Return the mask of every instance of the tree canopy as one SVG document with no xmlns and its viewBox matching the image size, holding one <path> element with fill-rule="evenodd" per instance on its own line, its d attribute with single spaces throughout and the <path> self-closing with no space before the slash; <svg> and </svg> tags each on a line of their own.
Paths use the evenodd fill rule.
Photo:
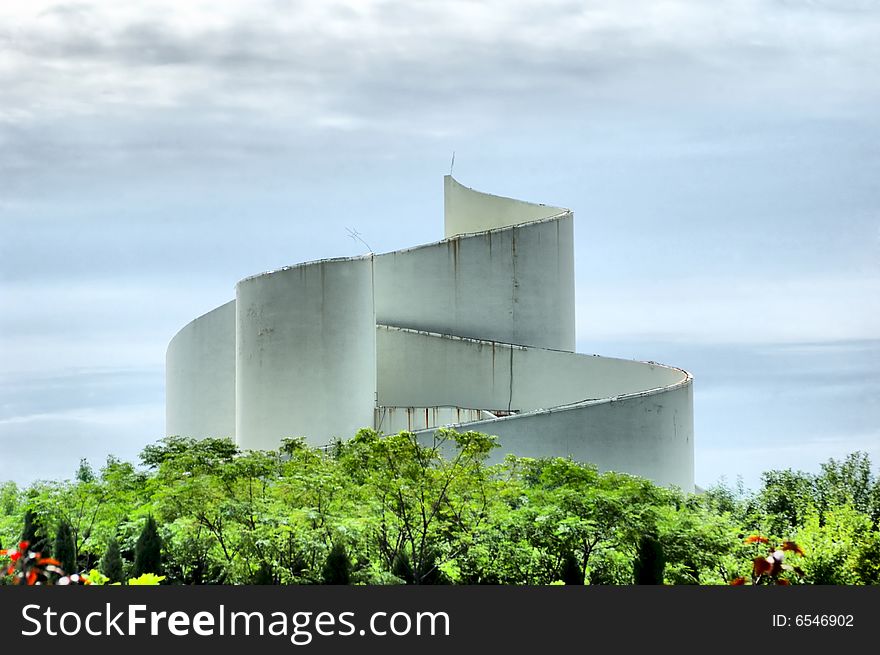
<svg viewBox="0 0 880 655">
<path fill-rule="evenodd" d="M 486 434 L 440 429 L 428 443 L 407 432 L 386 436 L 365 428 L 352 438 L 322 449 L 309 447 L 303 439 L 286 439 L 277 451 L 242 451 L 230 440 L 169 437 L 144 449 L 139 466 L 111 458 L 97 471 L 84 459 L 71 480 L 34 483 L 25 489 L 8 482 L 0 485 L 0 547 L 7 548 L 23 540 L 46 551 L 51 543 L 68 573 L 99 567 L 112 580 L 145 574 L 163 574 L 165 584 L 673 584 L 727 584 L 750 574 L 758 534 L 761 544 L 789 540 L 799 545 L 793 557 L 804 583 L 869 584 L 880 583 L 880 486 L 866 454 L 856 452 L 842 461 L 829 460 L 816 475 L 790 470 L 768 470 L 754 493 L 722 484 L 697 495 L 659 487 L 646 480 L 569 460 L 508 457 L 502 464 L 486 464 L 496 440 Z"/>
</svg>

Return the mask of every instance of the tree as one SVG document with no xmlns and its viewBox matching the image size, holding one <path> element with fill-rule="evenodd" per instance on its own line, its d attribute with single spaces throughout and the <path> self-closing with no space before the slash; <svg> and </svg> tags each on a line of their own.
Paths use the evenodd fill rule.
<svg viewBox="0 0 880 655">
<path fill-rule="evenodd" d="M 75 478 L 77 481 L 87 483 L 95 480 L 95 475 L 93 470 L 87 459 L 82 458 L 76 473 Z"/>
<path fill-rule="evenodd" d="M 806 581 L 812 584 L 831 585 L 857 585 L 862 572 L 858 558 L 867 541 L 872 535 L 872 527 L 870 517 L 854 509 L 849 503 L 827 511 L 821 517 L 817 511 L 810 514 L 796 535 L 795 540 L 809 556 L 804 559 L 803 566 Z"/>
<path fill-rule="evenodd" d="M 24 519 L 24 524 L 20 540 L 29 542 L 30 551 L 40 552 L 45 556 L 49 556 L 51 550 L 49 544 L 47 536 L 39 517 L 37 513 L 31 509 L 27 509 Z"/>
<path fill-rule="evenodd" d="M 649 533 L 642 536 L 639 541 L 637 555 L 634 564 L 634 584 L 639 585 L 662 585 L 665 565 L 665 559 L 662 545 L 655 535 Z"/>
<path fill-rule="evenodd" d="M 636 477 L 612 472 L 598 473 L 596 467 L 561 458 L 527 461 L 526 481 L 528 502 L 517 511 L 527 539 L 536 550 L 544 570 L 536 572 L 537 579 L 531 584 L 545 584 L 557 579 L 564 557 L 575 556 L 584 579 L 589 574 L 591 584 L 600 579 L 607 583 L 609 574 L 614 583 L 625 584 L 631 581 L 631 563 L 639 536 L 656 523 L 658 507 L 671 501 L 675 494 Z M 601 552 L 604 561 L 594 565 L 590 558 Z M 625 559 L 626 567 L 619 567 L 621 556 Z"/>
<path fill-rule="evenodd" d="M 563 559 L 560 579 L 567 585 L 583 585 L 585 579 L 578 560 L 572 553 L 566 553 Z"/>
<path fill-rule="evenodd" d="M 817 477 L 815 483 L 818 503 L 823 511 L 848 504 L 858 511 L 870 515 L 872 510 L 875 482 L 869 456 L 863 452 L 850 453 L 843 462 L 831 459 L 821 465 L 821 472 Z"/>
<path fill-rule="evenodd" d="M 135 578 L 147 573 L 159 574 L 161 570 L 161 558 L 162 540 L 156 523 L 152 516 L 149 516 L 138 539 L 135 550 L 134 569 L 133 574 Z"/>
<path fill-rule="evenodd" d="M 383 437 L 371 430 L 362 430 L 349 442 L 337 447 L 338 459 L 354 485 L 362 485 L 368 495 L 363 505 L 370 514 L 372 541 L 383 569 L 415 584 L 440 584 L 447 580 L 440 567 L 464 551 L 474 534 L 488 519 L 488 493 L 491 485 L 484 461 L 496 444 L 494 437 L 475 432 L 458 433 L 450 429 L 438 429 L 431 445 L 422 444 L 414 433 L 406 432 Z"/>
<path fill-rule="evenodd" d="M 117 538 L 114 536 L 109 541 L 104 555 L 101 561 L 101 572 L 112 582 L 123 582 L 123 563 Z"/>
<path fill-rule="evenodd" d="M 762 474 L 762 488 L 758 495 L 757 500 L 760 511 L 766 519 L 766 527 L 773 536 L 779 537 L 789 534 L 806 520 L 811 508 L 815 505 L 815 476 L 804 472 L 787 469 L 768 471 Z M 750 526 L 754 529 L 762 526 Z"/>
<path fill-rule="evenodd" d="M 352 565 L 346 549 L 342 543 L 336 543 L 329 552 L 322 571 L 322 576 L 323 584 L 332 585 L 349 585 Z"/>
<path fill-rule="evenodd" d="M 661 543 L 665 562 L 663 577 L 665 583 L 694 585 L 715 583 L 726 584 L 739 573 L 743 555 L 742 551 L 743 517 L 739 511 L 740 501 L 735 508 L 736 517 L 732 517 L 730 512 L 718 512 L 715 497 L 694 496 L 687 499 L 677 507 L 668 505 L 658 513 L 657 536 Z"/>
<path fill-rule="evenodd" d="M 76 547 L 73 535 L 69 524 L 65 521 L 61 521 L 57 530 L 53 549 L 54 557 L 60 564 L 60 566 L 65 573 L 70 574 L 76 572 Z"/>
</svg>

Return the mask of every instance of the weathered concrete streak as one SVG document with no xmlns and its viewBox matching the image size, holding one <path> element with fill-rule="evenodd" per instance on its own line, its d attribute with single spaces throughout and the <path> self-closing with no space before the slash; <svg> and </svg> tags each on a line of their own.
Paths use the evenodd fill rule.
<svg viewBox="0 0 880 655">
<path fill-rule="evenodd" d="M 412 249 L 376 256 L 376 321 L 382 324 L 568 351 L 573 352 L 575 347 L 573 240 L 573 217 L 570 212 L 551 219 L 460 237 Z"/>
<path fill-rule="evenodd" d="M 373 424 L 376 395 L 375 321 L 372 300 L 372 262 L 370 257 L 356 259 L 332 260 L 292 268 L 243 280 L 237 287 L 236 398 L 236 432 L 238 443 L 247 448 L 275 449 L 282 437 L 305 436 L 312 445 L 323 445 L 331 437 L 351 437 L 359 428 Z"/>
<path fill-rule="evenodd" d="M 490 420 L 465 423 L 453 426 L 460 430 L 474 430 L 496 435 L 500 446 L 491 453 L 490 462 L 500 462 L 508 454 L 538 458 L 552 456 L 570 457 L 577 461 L 588 461 L 596 464 L 601 470 L 612 470 L 645 477 L 665 486 L 676 486 L 687 491 L 694 491 L 694 441 L 692 411 L 692 384 L 688 381 L 671 389 L 645 394 L 635 394 L 618 400 L 579 404 L 550 410 L 542 410 Z M 427 445 L 433 442 L 434 430 L 416 431 L 420 440 Z"/>
</svg>

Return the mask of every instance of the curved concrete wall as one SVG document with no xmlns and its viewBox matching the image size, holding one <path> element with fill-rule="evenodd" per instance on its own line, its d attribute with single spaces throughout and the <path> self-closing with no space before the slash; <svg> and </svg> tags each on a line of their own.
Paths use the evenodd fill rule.
<svg viewBox="0 0 880 655">
<path fill-rule="evenodd" d="M 166 354 L 166 434 L 171 435 L 198 437 L 235 435 L 235 343 L 236 337 L 235 304 L 233 300 L 192 321 L 178 332 L 169 344 Z"/>
<path fill-rule="evenodd" d="M 465 423 L 453 426 L 460 430 L 477 430 L 497 436 L 500 447 L 493 451 L 490 461 L 499 462 L 508 454 L 536 458 L 561 456 L 596 464 L 602 470 L 612 470 L 645 477 L 665 486 L 676 486 L 686 491 L 694 491 L 692 385 L 689 380 L 669 390 L 626 396 L 619 399 L 589 402 L 552 410 L 544 410 L 485 421 Z M 433 434 L 432 430 L 417 433 L 423 442 L 430 443 Z"/>
<path fill-rule="evenodd" d="M 475 191 L 445 178 L 446 240 L 381 255 L 307 263 L 248 278 L 236 285 L 236 300 L 190 323 L 172 340 L 167 352 L 167 433 L 199 437 L 233 434 L 243 448 L 275 449 L 284 436 L 305 436 L 312 445 L 324 445 L 335 437 L 348 438 L 367 425 L 384 431 L 415 430 L 428 441 L 434 428 L 445 424 L 497 434 L 501 445 L 494 458 L 509 453 L 535 457 L 566 456 L 594 463 L 602 469 L 630 472 L 685 489 L 693 489 L 692 379 L 686 372 L 668 366 L 575 354 L 573 214 L 568 210 L 512 200 Z"/>
<path fill-rule="evenodd" d="M 561 214 L 571 214 L 568 209 L 527 202 L 480 192 L 460 184 L 450 176 L 444 176 L 444 221 L 446 238 L 507 227 L 547 218 Z"/>
<path fill-rule="evenodd" d="M 360 428 L 371 425 L 374 419 L 376 384 L 375 322 L 372 297 L 372 257 L 355 259 L 331 260 L 302 265 L 246 279 L 237 284 L 236 431 L 238 443 L 245 448 L 275 449 L 282 437 L 305 436 L 312 445 L 323 445 L 333 436 L 349 438 Z"/>
</svg>

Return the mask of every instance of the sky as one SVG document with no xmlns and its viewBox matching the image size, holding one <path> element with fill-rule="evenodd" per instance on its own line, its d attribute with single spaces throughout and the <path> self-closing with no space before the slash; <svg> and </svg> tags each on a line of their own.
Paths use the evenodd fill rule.
<svg viewBox="0 0 880 655">
<path fill-rule="evenodd" d="M 382 0 L 61 2 L 0 0 L 0 479 L 70 478 L 82 456 L 98 467 L 109 453 L 129 460 L 164 434 L 164 354 L 168 341 L 187 321 L 233 298 L 237 279 L 301 261 L 365 253 L 346 229 L 357 230 L 374 251 L 382 252 L 442 239 L 442 178 L 453 162 L 456 179 L 480 190 L 575 210 L 578 351 L 684 366 L 695 376 L 696 482 L 703 486 L 739 478 L 752 487 L 772 467 L 817 471 L 820 463 L 861 449 L 880 462 L 880 5 L 875 0 L 484 0 Z"/>
</svg>

